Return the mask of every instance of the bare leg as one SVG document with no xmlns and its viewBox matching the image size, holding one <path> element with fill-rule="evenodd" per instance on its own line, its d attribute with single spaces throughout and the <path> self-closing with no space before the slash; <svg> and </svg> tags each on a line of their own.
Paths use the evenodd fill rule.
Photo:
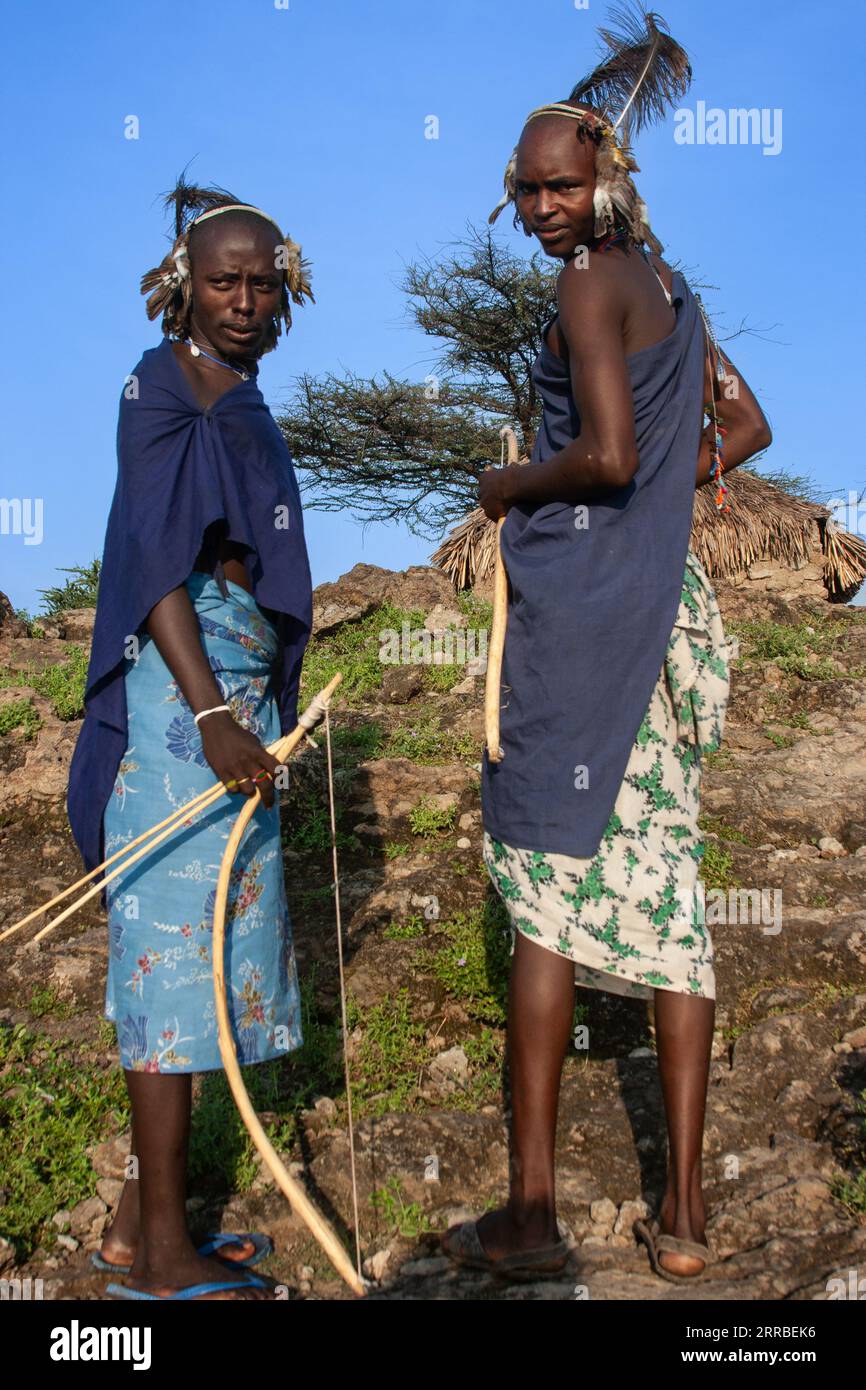
<svg viewBox="0 0 866 1390">
<path fill-rule="evenodd" d="M 119 1202 L 114 1217 L 103 1238 L 100 1252 L 106 1260 L 114 1264 L 131 1265 L 138 1245 L 140 1229 L 140 1206 L 136 1156 L 138 1152 L 134 1119 L 133 1120 L 131 1138 L 130 1162 Z"/>
<path fill-rule="evenodd" d="M 137 1155 L 139 1151 L 134 1120 L 133 1119 L 131 1139 L 131 1158 L 133 1162 L 130 1173 L 126 1178 L 114 1217 L 103 1238 L 101 1251 L 102 1257 L 111 1263 L 124 1266 L 133 1265 L 140 1238 L 140 1199 Z M 250 1240 L 240 1240 L 234 1243 L 221 1246 L 219 1255 L 214 1257 L 231 1266 L 253 1254 L 254 1245 Z"/>
<path fill-rule="evenodd" d="M 139 1227 L 131 1273 L 126 1277 L 129 1286 L 164 1295 L 198 1283 L 231 1281 L 238 1274 L 220 1259 L 199 1256 L 189 1234 L 185 1215 L 186 1175 L 191 1103 L 191 1075 L 125 1071 L 125 1076 L 133 1111 L 133 1132 L 138 1168 L 138 1182 L 128 1182 L 124 1191 L 125 1209 L 119 1210 L 109 1236 L 127 1240 L 134 1229 L 136 1189 Z M 270 1298 L 269 1290 L 232 1290 L 212 1297 L 241 1298 Z M 106 1258 L 116 1259 L 115 1250 L 107 1245 Z M 127 1243 L 124 1253 L 131 1254 L 131 1246 Z"/>
<path fill-rule="evenodd" d="M 571 1034 L 574 1010 L 574 962 L 533 942 L 518 931 L 510 972 L 507 1032 L 508 1061 L 512 1102 L 512 1147 L 509 1204 L 503 1209 L 485 1214 L 478 1222 L 478 1235 L 488 1255 L 495 1258 L 529 1249 L 545 1247 L 559 1242 L 555 1206 L 554 1154 L 558 1101 L 563 1059 Z"/>
<path fill-rule="evenodd" d="M 661 1231 L 681 1238 L 701 1242 L 705 1239 L 705 1212 L 702 1189 L 701 1164 L 704 1119 L 715 1012 L 715 1001 L 664 990 L 655 990 L 654 1003 L 660 1078 L 664 1101 L 669 1143 L 669 1161 L 665 1193 L 659 1213 Z M 664 1251 L 658 1259 L 670 1272 L 688 1275 L 699 1272 L 703 1262 L 691 1257 Z"/>
</svg>

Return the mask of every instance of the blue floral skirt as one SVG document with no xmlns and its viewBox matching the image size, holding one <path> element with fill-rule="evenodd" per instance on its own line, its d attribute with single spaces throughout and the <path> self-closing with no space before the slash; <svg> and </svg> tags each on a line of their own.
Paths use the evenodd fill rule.
<svg viewBox="0 0 866 1390">
<path fill-rule="evenodd" d="M 226 843 L 246 797 L 226 794 L 203 814 L 181 827 L 108 886 L 109 962 L 104 1015 L 116 1025 L 122 1067 L 129 1070 L 180 1073 L 221 1070 L 214 998 L 211 945 L 217 879 Z M 225 977 L 238 1060 L 243 1064 L 273 1059 L 301 1046 L 300 998 L 281 854 L 278 786 L 269 812 L 260 802 L 247 828 L 237 856 L 229 890 L 225 939 Z M 152 638 L 141 633 L 138 660 L 127 659 L 124 674 L 128 713 L 128 743 L 104 817 L 106 857 L 217 781 L 203 754 L 201 736 L 190 708 Z M 267 746 L 281 735 L 272 673 L 279 637 L 245 588 L 227 580 L 227 602 L 213 576 L 194 570 L 185 583 L 199 622 L 203 648 L 222 694 L 235 719 Z"/>
</svg>

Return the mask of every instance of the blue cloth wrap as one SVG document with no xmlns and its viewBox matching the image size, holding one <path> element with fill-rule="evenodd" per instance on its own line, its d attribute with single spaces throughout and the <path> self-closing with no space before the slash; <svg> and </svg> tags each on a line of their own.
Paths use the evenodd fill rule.
<svg viewBox="0 0 866 1390">
<path fill-rule="evenodd" d="M 501 547 L 510 585 L 501 692 L 501 763 L 491 763 L 484 750 L 481 787 L 484 828 L 495 838 L 513 847 L 590 857 L 596 854 L 622 781 L 631 748 L 660 672 L 679 604 L 691 525 L 703 415 L 704 332 L 699 307 L 683 277 L 675 271 L 672 290 L 677 323 L 667 338 L 625 358 L 632 387 L 639 468 L 630 484 L 585 504 L 586 526 L 573 505 L 556 502 L 512 505 L 501 530 Z M 544 343 L 531 374 L 543 402 L 543 418 L 531 461 L 543 461 L 569 444 L 581 432 L 567 365 Z"/>
<path fill-rule="evenodd" d="M 248 547 L 244 560 L 256 603 L 274 625 L 280 647 L 274 659 L 281 734 L 290 732 L 297 722 L 297 698 L 303 654 L 312 625 L 312 591 L 299 491 L 288 448 L 254 378 L 239 381 L 206 410 L 197 403 L 168 337 L 157 347 L 145 351 L 128 378 L 120 399 L 117 435 L 117 480 L 106 531 L 89 667 L 85 693 L 85 716 L 71 762 L 66 813 L 87 871 L 105 859 L 102 819 L 128 739 L 124 667 L 130 636 L 141 634 L 152 606 L 188 579 L 208 525 L 224 518 L 227 537 Z"/>
</svg>

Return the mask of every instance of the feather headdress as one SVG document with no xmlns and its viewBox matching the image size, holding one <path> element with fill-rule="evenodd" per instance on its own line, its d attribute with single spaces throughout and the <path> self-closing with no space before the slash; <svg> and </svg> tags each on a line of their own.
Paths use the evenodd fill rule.
<svg viewBox="0 0 866 1390">
<path fill-rule="evenodd" d="M 542 115 L 559 115 L 574 119 L 578 136 L 588 135 L 596 143 L 595 236 L 600 238 L 614 229 L 619 219 L 633 242 L 646 245 L 659 254 L 663 248 L 649 226 L 648 211 L 630 176 L 639 169 L 631 150 L 631 135 L 664 115 L 671 104 L 687 92 L 693 74 L 687 54 L 667 30 L 666 22 L 656 13 L 627 5 L 611 10 L 611 21 L 620 26 L 621 33 L 609 27 L 598 30 L 604 46 L 602 61 L 574 86 L 567 100 L 547 104 L 530 113 L 525 124 Z M 504 178 L 505 194 L 488 219 L 492 223 L 507 204 L 516 201 L 516 148 L 507 165 Z M 617 139 L 618 127 L 622 127 L 622 140 Z"/>
<path fill-rule="evenodd" d="M 221 213 L 238 210 L 260 216 L 272 224 L 277 232 L 275 267 L 283 270 L 282 298 L 262 347 L 262 353 L 273 350 L 282 331 L 282 323 L 289 331 L 292 320 L 290 300 L 300 305 L 306 297 L 315 303 L 310 284 L 309 262 L 303 259 L 300 246 L 282 233 L 278 224 L 259 208 L 239 201 L 229 192 L 216 186 L 204 188 L 187 183 L 182 173 L 174 189 L 164 196 L 164 207 L 174 209 L 174 238 L 171 250 L 157 267 L 152 268 L 141 277 L 141 294 L 150 294 L 145 308 L 151 321 L 161 313 L 163 334 L 185 337 L 188 333 L 192 303 L 192 289 L 189 254 L 190 236 L 195 225 Z"/>
</svg>

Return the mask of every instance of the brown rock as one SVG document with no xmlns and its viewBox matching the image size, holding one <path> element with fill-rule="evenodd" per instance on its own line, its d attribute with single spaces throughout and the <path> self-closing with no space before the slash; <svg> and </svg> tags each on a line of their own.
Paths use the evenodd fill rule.
<svg viewBox="0 0 866 1390">
<path fill-rule="evenodd" d="M 11 637 L 27 637 L 27 625 L 18 618 L 10 600 L 5 593 L 0 592 L 0 637 L 6 638 Z"/>
<path fill-rule="evenodd" d="M 438 605 L 454 607 L 455 589 L 443 571 L 433 567 L 413 566 L 400 573 L 375 566 L 359 563 L 336 581 L 317 586 L 313 593 L 313 635 L 326 635 L 345 621 L 358 621 L 386 602 L 408 610 L 431 611 Z"/>
<path fill-rule="evenodd" d="M 384 700 L 398 704 L 406 703 L 420 693 L 423 688 L 423 668 L 416 665 L 386 667 L 382 684 Z"/>
</svg>

